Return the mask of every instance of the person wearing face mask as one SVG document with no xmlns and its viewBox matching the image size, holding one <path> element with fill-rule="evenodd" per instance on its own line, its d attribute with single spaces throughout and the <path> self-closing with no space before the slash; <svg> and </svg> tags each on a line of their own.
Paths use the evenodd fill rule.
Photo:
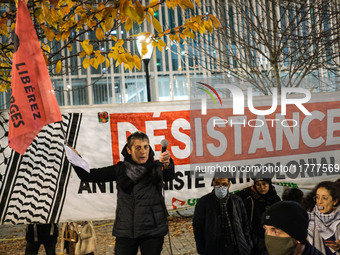
<svg viewBox="0 0 340 255">
<path fill-rule="evenodd" d="M 265 230 L 265 244 L 269 255 L 322 255 L 322 253 L 307 241 L 308 215 L 306 210 L 298 203 L 294 201 L 280 201 L 271 206 L 264 214 L 262 219 L 263 227 Z"/>
<path fill-rule="evenodd" d="M 230 194 L 229 190 L 231 183 L 228 178 L 216 178 L 213 179 L 213 184 L 214 188 L 212 192 L 200 198 L 196 205 L 193 220 L 193 227 L 197 250 L 198 254 L 208 255 L 246 255 L 251 254 L 252 244 L 248 220 L 242 199 L 235 195 Z"/>
<path fill-rule="evenodd" d="M 336 183 L 329 181 L 325 181 L 320 183 L 316 186 L 308 197 L 308 198 L 313 197 L 314 206 L 308 212 L 309 216 L 308 239 L 311 243 L 313 245 L 320 250 L 323 254 L 330 255 L 340 255 L 340 208 L 339 203 L 340 195 L 340 191 Z"/>
<path fill-rule="evenodd" d="M 258 178 L 254 180 L 254 185 L 250 187 L 244 189 L 236 194 L 242 198 L 246 208 L 247 213 L 251 228 L 251 235 L 254 245 L 253 254 L 260 255 L 266 255 L 266 249 L 264 239 L 264 231 L 263 227 L 261 223 L 263 213 L 272 205 L 282 199 L 278 196 L 270 178 Z"/>
</svg>

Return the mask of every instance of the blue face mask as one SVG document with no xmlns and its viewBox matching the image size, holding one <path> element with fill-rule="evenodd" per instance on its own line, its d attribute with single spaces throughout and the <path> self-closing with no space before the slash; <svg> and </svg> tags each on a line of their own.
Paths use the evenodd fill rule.
<svg viewBox="0 0 340 255">
<path fill-rule="evenodd" d="M 218 199 L 223 199 L 228 193 L 228 188 L 226 187 L 221 186 L 219 187 L 215 187 L 214 189 L 216 197 L 220 198 Z"/>
</svg>

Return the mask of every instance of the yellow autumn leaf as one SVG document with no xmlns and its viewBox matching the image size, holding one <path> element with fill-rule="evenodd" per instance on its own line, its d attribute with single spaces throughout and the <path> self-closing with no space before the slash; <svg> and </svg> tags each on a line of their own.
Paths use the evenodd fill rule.
<svg viewBox="0 0 340 255">
<path fill-rule="evenodd" d="M 81 51 L 79 54 L 79 58 L 83 58 L 86 54 L 85 51 Z"/>
<path fill-rule="evenodd" d="M 111 38 L 113 41 L 117 41 L 118 40 L 117 37 L 113 36 L 111 36 Z"/>
<path fill-rule="evenodd" d="M 99 11 L 105 8 L 105 5 L 101 2 L 100 2 L 97 7 L 98 12 Z"/>
<path fill-rule="evenodd" d="M 93 16 L 92 15 L 88 17 L 86 23 L 88 27 L 92 29 L 97 23 L 95 23 L 97 22 L 93 20 Z"/>
<path fill-rule="evenodd" d="M 160 33 L 161 31 L 162 33 L 162 27 L 159 21 L 154 17 L 152 17 L 152 22 L 154 27 L 156 31 Z"/>
<path fill-rule="evenodd" d="M 86 12 L 83 7 L 84 6 L 80 5 L 75 9 L 75 13 L 80 16 L 85 12 Z"/>
<path fill-rule="evenodd" d="M 105 14 L 101 11 L 99 12 L 98 12 L 94 15 L 97 20 L 102 20 L 103 18 L 103 14 Z"/>
<path fill-rule="evenodd" d="M 129 0 L 120 0 L 119 6 L 120 12 L 120 13 L 122 16 L 126 16 L 126 12 L 129 6 Z"/>
<path fill-rule="evenodd" d="M 64 42 L 70 35 L 71 31 L 70 30 L 65 32 L 64 32 L 61 37 L 61 38 Z"/>
<path fill-rule="evenodd" d="M 109 31 L 113 28 L 114 22 L 114 18 L 110 17 L 106 18 L 106 19 L 104 23 L 104 28 L 105 32 L 108 31 Z"/>
<path fill-rule="evenodd" d="M 159 39 L 158 42 L 159 46 L 164 47 L 166 46 L 166 44 L 163 40 Z"/>
<path fill-rule="evenodd" d="M 98 65 L 99 64 L 106 62 L 105 61 L 105 57 L 103 55 L 99 55 L 97 58 Z"/>
<path fill-rule="evenodd" d="M 143 57 L 146 53 L 147 55 L 148 49 L 147 48 L 147 44 L 146 43 L 142 43 L 142 55 Z"/>
<path fill-rule="evenodd" d="M 93 51 L 93 45 L 89 45 L 88 42 L 89 44 L 89 40 L 86 40 L 80 43 L 84 50 L 86 54 L 87 55 L 91 55 L 91 54 Z"/>
<path fill-rule="evenodd" d="M 127 20 L 124 26 L 124 31 L 125 29 L 128 33 L 129 32 L 133 25 L 133 22 L 131 18 L 127 18 Z"/>
<path fill-rule="evenodd" d="M 191 9 L 194 9 L 194 4 L 189 0 L 181 0 L 181 3 L 180 4 Z"/>
<path fill-rule="evenodd" d="M 105 60 L 106 68 L 109 68 L 110 64 L 110 60 L 108 59 Z"/>
<path fill-rule="evenodd" d="M 113 19 L 115 19 L 118 13 L 118 9 L 113 9 L 113 10 L 111 14 Z"/>
<path fill-rule="evenodd" d="M 43 54 L 43 55 L 46 65 L 48 65 L 48 58 L 45 53 L 44 51 Z"/>
<path fill-rule="evenodd" d="M 89 66 L 90 64 L 90 60 L 87 56 L 83 61 L 83 66 L 86 70 Z"/>
<path fill-rule="evenodd" d="M 70 10 L 71 6 L 64 6 L 61 10 L 64 15 L 66 15 L 70 13 Z"/>
<path fill-rule="evenodd" d="M 195 1 L 198 6 L 199 8 L 200 6 L 200 0 L 195 0 Z"/>
<path fill-rule="evenodd" d="M 189 37 L 192 39 L 195 39 L 195 34 L 193 32 L 189 31 L 187 35 Z"/>
<path fill-rule="evenodd" d="M 92 66 L 96 69 L 98 69 L 99 64 L 97 58 L 94 58 L 90 60 L 90 62 L 91 66 Z"/>
<path fill-rule="evenodd" d="M 218 28 L 220 24 L 219 20 L 213 15 L 211 14 L 209 14 L 209 16 L 211 19 L 215 28 Z"/>
<path fill-rule="evenodd" d="M 63 33 L 58 33 L 57 35 L 56 33 L 55 39 L 58 41 L 60 41 L 62 34 Z"/>
<path fill-rule="evenodd" d="M 42 46 L 43 48 L 46 52 L 50 53 L 50 46 L 46 44 L 42 43 Z"/>
<path fill-rule="evenodd" d="M 137 22 L 139 21 L 139 17 L 137 13 L 135 8 L 132 6 L 130 6 L 127 8 L 126 15 L 128 17 L 133 21 Z"/>
<path fill-rule="evenodd" d="M 206 29 L 203 21 L 202 23 L 198 25 L 198 31 L 202 34 L 204 34 Z"/>
<path fill-rule="evenodd" d="M 99 50 L 95 51 L 92 51 L 95 53 L 95 57 L 99 57 L 97 56 L 101 55 L 101 51 Z"/>
<path fill-rule="evenodd" d="M 210 19 L 206 21 L 204 21 L 204 25 L 207 30 L 211 33 L 213 33 L 213 25 L 211 20 Z"/>
<path fill-rule="evenodd" d="M 151 17 L 155 16 L 154 15 L 154 10 L 152 8 L 148 8 L 148 12 Z"/>
<path fill-rule="evenodd" d="M 179 38 L 178 33 L 174 34 L 170 34 L 169 36 L 170 40 L 175 41 L 181 42 L 180 41 L 180 36 Z"/>
<path fill-rule="evenodd" d="M 123 45 L 124 44 L 124 40 L 120 39 L 119 39 L 115 45 L 115 47 L 119 47 Z"/>
<path fill-rule="evenodd" d="M 57 63 L 56 67 L 56 71 L 58 75 L 59 74 L 61 70 L 62 64 L 60 59 Z"/>
<path fill-rule="evenodd" d="M 96 33 L 96 38 L 99 40 L 103 40 L 104 36 L 103 30 L 99 27 L 97 27 L 96 31 L 95 35 Z"/>
<path fill-rule="evenodd" d="M 166 3 L 167 8 L 170 10 L 172 8 L 173 9 L 174 8 L 172 2 L 169 0 L 167 0 Z"/>
<path fill-rule="evenodd" d="M 151 20 L 149 16 L 146 16 L 146 18 L 149 24 L 150 22 L 151 24 Z"/>
<path fill-rule="evenodd" d="M 72 48 L 72 44 L 68 44 L 67 47 L 70 52 L 72 52 L 73 46 Z"/>
<path fill-rule="evenodd" d="M 141 70 L 141 59 L 136 55 L 133 56 L 134 59 L 134 63 L 135 67 L 139 70 Z"/>
<path fill-rule="evenodd" d="M 48 28 L 49 27 L 44 27 L 45 35 L 48 40 L 52 42 L 55 36 L 55 35 L 52 29 Z"/>
<path fill-rule="evenodd" d="M 46 4 L 42 4 L 41 8 L 42 6 L 42 12 L 44 17 L 46 17 L 50 16 L 50 12 Z"/>
<path fill-rule="evenodd" d="M 159 7 L 158 0 L 151 0 L 148 6 L 149 8 L 153 8 L 156 12 L 157 11 Z"/>
<path fill-rule="evenodd" d="M 114 58 L 112 59 L 117 60 L 118 56 L 118 51 L 113 51 L 109 53 L 108 56 L 110 58 Z"/>
<path fill-rule="evenodd" d="M 13 23 L 11 25 L 11 30 L 14 30 L 16 25 L 17 24 Z"/>
<path fill-rule="evenodd" d="M 140 20 L 144 20 L 145 14 L 144 9 L 145 11 L 145 7 L 138 1 L 136 1 L 135 4 L 135 8 L 138 15 L 139 16 Z"/>
</svg>

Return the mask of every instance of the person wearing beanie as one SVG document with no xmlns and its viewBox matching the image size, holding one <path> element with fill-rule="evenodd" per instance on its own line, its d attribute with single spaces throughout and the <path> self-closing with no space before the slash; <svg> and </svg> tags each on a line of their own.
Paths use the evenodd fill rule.
<svg viewBox="0 0 340 255">
<path fill-rule="evenodd" d="M 294 201 L 280 201 L 271 206 L 264 214 L 262 220 L 263 226 L 265 230 L 265 244 L 269 255 L 321 255 L 323 254 L 307 241 L 308 227 L 308 223 L 309 221 L 307 211 L 298 203 Z"/>
<path fill-rule="evenodd" d="M 254 185 L 243 190 L 235 194 L 242 198 L 245 205 L 248 217 L 251 227 L 251 234 L 254 245 L 254 254 L 259 255 L 266 255 L 266 250 L 264 236 L 264 230 L 261 221 L 263 213 L 273 204 L 281 200 L 277 194 L 270 178 L 258 178 L 254 180 Z"/>
</svg>

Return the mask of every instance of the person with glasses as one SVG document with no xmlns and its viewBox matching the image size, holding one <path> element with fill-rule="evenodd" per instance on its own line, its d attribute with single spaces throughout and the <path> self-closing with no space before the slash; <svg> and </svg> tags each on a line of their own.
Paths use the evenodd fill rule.
<svg viewBox="0 0 340 255">
<path fill-rule="evenodd" d="M 237 193 L 236 194 L 242 198 L 245 205 L 251 228 L 251 234 L 254 245 L 254 254 L 259 255 L 263 255 L 267 254 L 266 252 L 265 239 L 265 232 L 261 222 L 262 216 L 267 209 L 272 205 L 282 199 L 278 196 L 270 178 L 255 178 L 253 186 L 246 188 Z"/>
<path fill-rule="evenodd" d="M 318 184 L 306 198 L 310 200 L 313 198 L 313 207 L 309 206 L 308 216 L 309 214 L 308 238 L 309 242 L 318 249 L 325 255 L 340 255 L 340 206 L 339 208 L 340 191 L 336 183 L 329 181 L 325 181 Z M 308 204 L 305 200 L 304 204 Z"/>
<path fill-rule="evenodd" d="M 215 177 L 212 182 L 214 188 L 211 193 L 203 196 L 196 205 L 193 218 L 193 227 L 197 250 L 198 254 L 208 255 L 250 255 L 252 251 L 252 243 L 250 235 L 250 229 L 246 212 L 242 199 L 237 196 L 230 193 L 229 189 L 231 185 L 231 181 L 227 178 L 219 178 Z"/>
</svg>

